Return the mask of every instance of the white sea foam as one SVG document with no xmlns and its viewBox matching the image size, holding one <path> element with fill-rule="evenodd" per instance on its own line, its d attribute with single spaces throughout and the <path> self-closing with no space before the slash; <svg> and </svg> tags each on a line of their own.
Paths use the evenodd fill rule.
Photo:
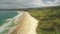
<svg viewBox="0 0 60 34">
<path fill-rule="evenodd" d="M 10 21 L 4 24 L 0 27 L 0 33 L 4 31 L 9 29 L 8 26 L 10 26 L 12 23 L 13 19 L 10 20 Z"/>
<path fill-rule="evenodd" d="M 18 15 L 12 18 L 16 19 L 24 13 L 21 11 L 17 11 Z"/>
<path fill-rule="evenodd" d="M 9 30 L 11 28 L 8 26 L 11 26 L 13 21 L 15 20 L 13 19 L 17 19 L 21 14 L 22 16 L 22 13 L 17 11 L 19 14 L 16 16 L 12 18 L 8 19 L 6 19 L 6 23 L 1 26 L 0 27 L 0 33 L 2 33 L 6 30 Z"/>
</svg>

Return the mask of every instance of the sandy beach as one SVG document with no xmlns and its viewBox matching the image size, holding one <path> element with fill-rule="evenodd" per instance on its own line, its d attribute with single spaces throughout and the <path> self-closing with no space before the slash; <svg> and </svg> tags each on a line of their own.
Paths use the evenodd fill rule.
<svg viewBox="0 0 60 34">
<path fill-rule="evenodd" d="M 19 21 L 19 23 L 16 28 L 11 34 L 37 34 L 36 31 L 37 26 L 38 24 L 38 20 L 33 17 L 27 12 L 23 12 L 23 13 L 20 18 L 18 17 L 15 21 L 15 23 L 18 23 Z"/>
</svg>

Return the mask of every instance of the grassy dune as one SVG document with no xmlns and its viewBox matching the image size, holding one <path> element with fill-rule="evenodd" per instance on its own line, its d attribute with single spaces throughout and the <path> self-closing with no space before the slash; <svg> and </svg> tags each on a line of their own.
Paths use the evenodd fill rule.
<svg viewBox="0 0 60 34">
<path fill-rule="evenodd" d="M 28 11 L 32 16 L 36 18 L 40 21 L 38 26 L 37 29 L 37 33 L 40 34 L 60 34 L 60 8 L 58 7 L 50 7 L 52 8 L 48 7 L 50 8 L 44 8 L 38 9 L 28 10 Z"/>
</svg>

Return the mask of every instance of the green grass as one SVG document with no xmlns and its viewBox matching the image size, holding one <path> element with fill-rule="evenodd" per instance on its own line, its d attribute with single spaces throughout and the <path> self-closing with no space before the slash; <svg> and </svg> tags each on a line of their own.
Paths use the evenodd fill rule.
<svg viewBox="0 0 60 34">
<path fill-rule="evenodd" d="M 55 9 L 48 8 L 50 9 L 45 8 L 44 9 L 40 9 L 32 10 L 28 10 L 29 13 L 34 17 L 39 20 L 39 24 L 37 28 L 37 33 L 40 34 L 60 34 L 60 9 L 55 8 Z"/>
</svg>

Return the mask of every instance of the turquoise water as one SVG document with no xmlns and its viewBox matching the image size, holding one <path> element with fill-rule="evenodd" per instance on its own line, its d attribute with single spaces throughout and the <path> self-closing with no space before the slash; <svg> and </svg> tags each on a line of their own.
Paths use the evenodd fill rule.
<svg viewBox="0 0 60 34">
<path fill-rule="evenodd" d="M 18 14 L 17 11 L 18 10 L 0 10 L 0 26 L 4 24 L 6 19 L 12 18 Z"/>
</svg>

